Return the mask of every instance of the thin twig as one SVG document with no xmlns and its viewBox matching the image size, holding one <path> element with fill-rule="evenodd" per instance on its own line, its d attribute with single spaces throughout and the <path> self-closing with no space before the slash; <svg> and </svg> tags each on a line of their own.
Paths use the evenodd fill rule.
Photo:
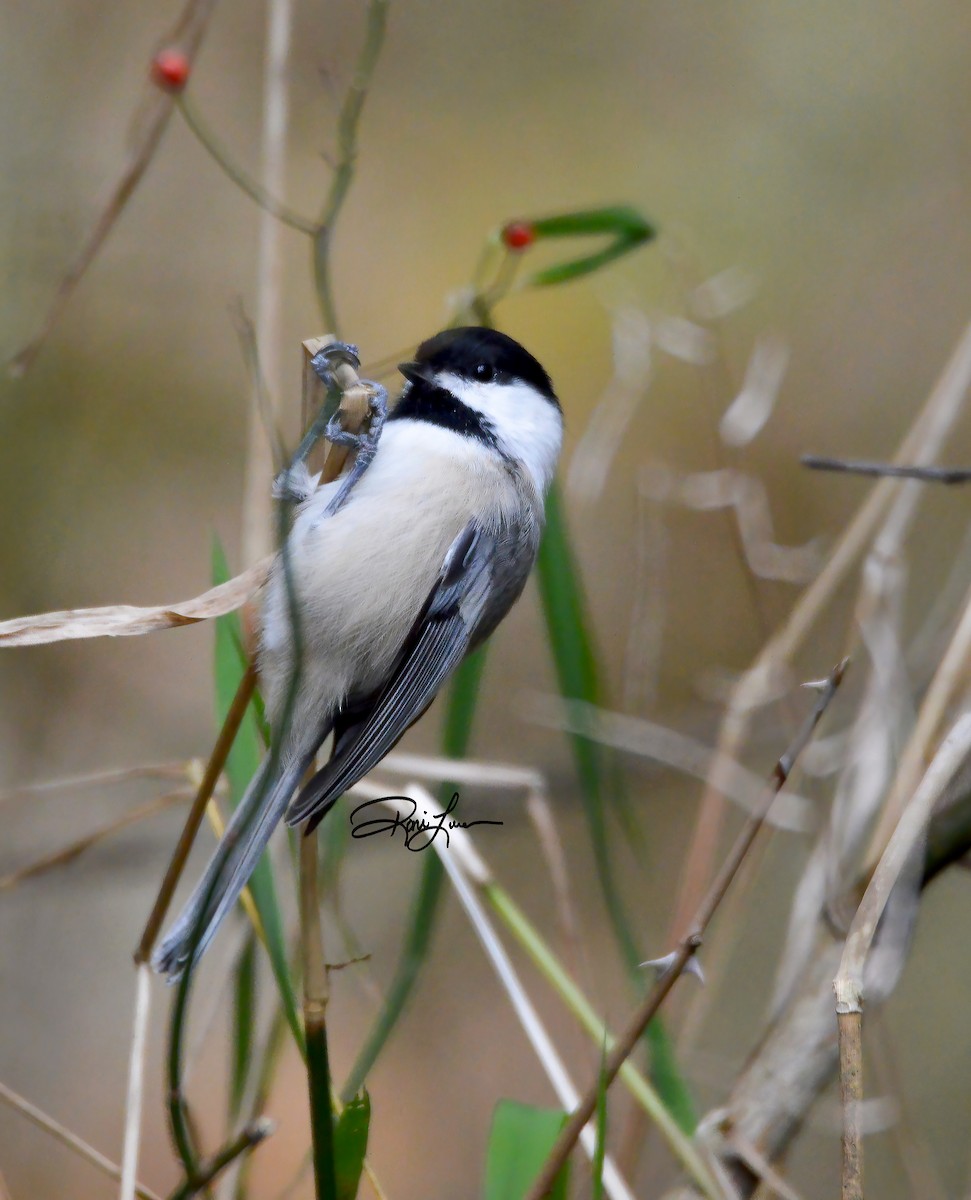
<svg viewBox="0 0 971 1200">
<path fill-rule="evenodd" d="M 579 1099 L 575 1086 L 558 1052 L 541 1020 L 470 883 L 460 866 L 460 855 L 451 853 L 450 847 L 437 838 L 433 844 L 475 932 L 501 983 L 521 1025 L 548 1078 L 563 1108 L 572 1108 Z M 603 1165 L 603 1179 L 607 1192 L 613 1198 L 632 1198 L 632 1193 L 609 1156 Z M 404 791 L 434 818 L 442 811 L 428 790 L 412 782 Z M 584 1128 L 580 1134 L 587 1156 L 593 1160 L 596 1154 L 596 1136 L 593 1129 Z M 703 1173 L 699 1183 L 707 1182 Z"/>
<path fill-rule="evenodd" d="M 863 1096 L 862 1061 L 862 1010 L 842 1012 L 838 1015 L 840 1092 L 843 1117 L 841 1141 L 842 1158 L 841 1175 L 841 1200 L 863 1200 L 863 1148 L 860 1115 Z"/>
<path fill-rule="evenodd" d="M 205 813 L 206 807 L 213 793 L 256 685 L 256 670 L 251 665 L 242 678 L 210 757 L 191 810 L 172 856 L 163 881 L 135 953 L 136 965 L 149 961 L 153 947 Z"/>
<path fill-rule="evenodd" d="M 971 469 L 884 463 L 867 460 L 842 459 L 808 454 L 803 454 L 800 459 L 801 464 L 811 469 L 869 476 L 911 479 L 926 482 L 936 482 L 946 485 L 962 484 L 971 481 Z"/>
<path fill-rule="evenodd" d="M 153 86 L 153 92 L 146 107 L 136 140 L 125 164 L 107 199 L 85 244 L 62 278 L 50 307 L 35 338 L 8 363 L 11 374 L 20 377 L 30 368 L 81 279 L 113 228 L 152 160 L 171 117 L 175 101 L 174 94 Z M 215 0 L 187 0 L 178 21 L 163 43 L 177 45 L 190 64 L 196 55 L 215 5 Z"/>
<path fill-rule="evenodd" d="M 902 485 L 892 478 L 878 481 L 834 547 L 822 571 L 800 597 L 782 628 L 766 643 L 736 685 L 721 724 L 717 746 L 718 755 L 699 810 L 698 829 L 717 826 L 722 804 L 721 763 L 739 759 L 753 716 L 763 701 L 770 681 L 779 670 L 789 665 L 852 567 L 864 551 Z M 958 417 L 971 379 L 971 325 L 967 326 L 926 402 L 900 445 L 893 463 L 927 465 L 939 452 Z M 715 847 L 710 841 L 699 846 L 692 862 L 685 867 L 685 874 L 700 877 L 710 863 Z M 689 912 L 687 888 L 678 911 Z"/>
<path fill-rule="evenodd" d="M 177 100 L 177 106 L 188 127 L 202 146 L 234 184 L 244 192 L 274 219 L 308 236 L 315 236 L 318 227 L 312 220 L 304 217 L 279 200 L 250 176 L 233 160 L 206 123 L 199 110 L 187 94 L 183 93 Z"/>
<path fill-rule="evenodd" d="M 259 1118 L 246 1125 L 239 1135 L 199 1167 L 199 1173 L 191 1179 L 187 1179 L 170 1194 L 169 1200 L 188 1200 L 199 1192 L 209 1187 L 224 1170 L 243 1154 L 253 1149 L 274 1132 L 275 1127 L 273 1122 L 266 1118 Z"/>
<path fill-rule="evenodd" d="M 129 811 L 112 821 L 66 846 L 0 878 L 0 892 L 13 889 L 26 880 L 72 862 L 89 849 L 130 825 L 150 817 L 178 803 L 189 799 L 193 793 L 187 788 L 181 788 L 153 799 Z"/>
<path fill-rule="evenodd" d="M 916 722 L 900 757 L 892 786 L 884 804 L 866 856 L 867 861 L 871 866 L 882 856 L 907 803 L 919 781 L 932 744 L 958 689 L 965 683 L 968 662 L 971 658 L 971 588 L 968 588 L 959 622 L 923 698 Z"/>
<path fill-rule="evenodd" d="M 847 664 L 845 659 L 833 670 L 819 699 L 789 747 L 776 764 L 760 805 L 750 816 L 700 905 L 690 929 L 672 956 L 670 964 L 644 1001 L 609 1055 L 603 1068 L 604 1084 L 598 1076 L 565 1126 L 540 1174 L 527 1195 L 527 1200 L 542 1200 L 549 1192 L 560 1170 L 571 1152 L 582 1129 L 590 1119 L 596 1107 L 599 1088 L 610 1086 L 622 1065 L 638 1043 L 644 1031 L 702 943 L 706 929 L 728 889 L 760 829 L 777 794 L 784 785 L 799 754 L 807 743 L 840 684 Z"/>
<path fill-rule="evenodd" d="M 864 971 L 877 928 L 895 886 L 943 792 L 967 758 L 971 747 L 971 712 L 960 717 L 944 740 L 902 815 L 872 877 L 851 925 L 834 985 L 839 1037 L 841 1089 L 843 1104 L 843 1157 L 842 1200 L 862 1200 L 862 1173 L 863 1151 L 858 1109 L 863 1097 L 862 1076 L 862 1018 L 864 995 Z"/>
<path fill-rule="evenodd" d="M 250 406 L 241 515 L 241 544 L 244 563 L 266 551 L 273 526 L 271 496 L 266 484 L 275 445 L 265 435 L 273 424 L 271 396 L 262 384 L 264 367 L 274 395 L 280 396 L 285 265 L 282 251 L 283 231 L 269 209 L 264 211 L 260 220 L 257 253 L 256 296 L 256 324 L 253 346 L 256 403 Z M 289 65 L 293 18 L 293 0 L 270 0 L 266 5 L 266 30 L 263 73 L 261 152 L 261 191 L 268 195 L 283 195 L 285 188 L 289 125 Z M 315 228 L 308 222 L 304 231 L 314 236 Z"/>
<path fill-rule="evenodd" d="M 262 367 L 254 324 L 248 315 L 240 298 L 230 306 L 230 315 L 234 325 L 249 375 L 251 387 L 256 401 L 256 410 L 262 430 L 262 437 L 269 446 L 274 476 L 286 466 L 286 454 L 282 435 L 276 423 L 274 402 Z M 266 475 L 260 479 L 260 487 L 265 493 Z"/>
<path fill-rule="evenodd" d="M 318 856 L 317 837 L 314 833 L 300 837 L 299 865 L 300 869 L 300 906 L 303 977 L 303 1003 L 315 1185 L 316 1200 L 332 1200 L 337 1195 L 334 1169 L 333 1122 L 326 1022 L 329 987 L 317 890 Z"/>
<path fill-rule="evenodd" d="M 121 1168 L 82 1139 L 8 1087 L 0 1082 L 0 1101 L 13 1108 L 38 1127 L 49 1133 L 64 1145 L 77 1153 L 112 1179 L 121 1180 Z M 160 1200 L 158 1195 L 143 1185 L 137 1184 L 134 1193 L 143 1200 Z"/>
<path fill-rule="evenodd" d="M 338 156 L 331 185 L 322 210 L 314 240 L 314 265 L 317 293 L 324 322 L 329 331 L 338 336 L 339 331 L 330 270 L 330 248 L 335 223 L 353 179 L 356 162 L 358 127 L 372 77 L 384 39 L 389 0 L 370 0 L 367 12 L 365 40 L 339 114 L 337 129 Z"/>
<path fill-rule="evenodd" d="M 138 966 L 136 973 L 136 993 L 131 1051 L 130 1055 L 128 1085 L 119 1195 L 119 1200 L 134 1200 L 140 1143 L 146 1044 L 150 999 L 150 968 L 146 962 Z"/>
<path fill-rule="evenodd" d="M 97 786 L 144 778 L 173 779 L 186 778 L 190 762 L 178 761 L 167 763 L 120 768 L 111 768 L 87 774 L 44 781 L 14 787 L 0 793 L 0 804 L 26 797 L 63 790 Z"/>
</svg>

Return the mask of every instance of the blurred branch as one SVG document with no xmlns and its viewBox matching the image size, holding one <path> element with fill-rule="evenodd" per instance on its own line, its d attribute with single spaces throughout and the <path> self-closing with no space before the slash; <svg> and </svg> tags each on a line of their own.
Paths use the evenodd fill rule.
<svg viewBox="0 0 971 1200">
<path fill-rule="evenodd" d="M 771 692 L 771 684 L 783 669 L 788 668 L 836 592 L 867 547 L 905 483 L 887 478 L 879 480 L 835 545 L 821 572 L 799 597 L 782 628 L 767 641 L 734 688 L 719 730 L 714 768 L 703 795 L 698 826 L 716 825 L 724 791 L 723 764 L 740 758 L 754 716 Z M 893 463 L 927 465 L 937 456 L 960 413 L 971 378 L 971 325 L 967 326 L 922 409 L 899 446 Z M 709 842 L 700 850 L 692 870 L 703 876 L 715 848 Z"/>
<path fill-rule="evenodd" d="M 265 208 L 259 223 L 256 270 L 256 323 L 253 331 L 254 389 L 255 403 L 250 404 L 243 490 L 240 513 L 242 562 L 250 562 L 268 549 L 272 530 L 272 499 L 265 484 L 271 469 L 276 477 L 286 457 L 271 433 L 274 426 L 273 396 L 280 388 L 284 338 L 283 297 L 285 293 L 285 269 L 280 222 Z M 285 195 L 290 109 L 290 62 L 294 16 L 294 0 L 268 0 L 265 6 L 266 31 L 264 40 L 260 169 L 260 190 L 268 196 Z M 312 237 L 315 229 L 308 221 L 305 231 Z M 272 393 L 264 385 L 264 368 Z"/>
<path fill-rule="evenodd" d="M 150 969 L 147 963 L 142 963 L 136 971 L 136 995 L 134 1008 L 133 1031 L 129 1062 L 128 1088 L 126 1097 L 125 1122 L 119 1200 L 134 1200 L 137 1185 L 136 1180 L 140 1142 L 146 1046 L 150 1003 Z"/>
<path fill-rule="evenodd" d="M 254 1148 L 274 1132 L 274 1123 L 263 1117 L 250 1123 L 222 1149 L 201 1165 L 198 1173 L 193 1179 L 187 1179 L 170 1194 L 169 1200 L 186 1200 L 209 1187 L 224 1170 L 242 1155 Z"/>
<path fill-rule="evenodd" d="M 334 1155 L 334 1139 L 326 1019 L 329 990 L 317 891 L 317 838 L 315 833 L 301 832 L 299 849 L 300 913 L 303 974 L 303 1011 L 307 1053 L 306 1058 L 316 1200 L 335 1200 L 336 1190 Z"/>
<path fill-rule="evenodd" d="M 0 804 L 31 796 L 63 790 L 104 785 L 144 778 L 163 779 L 185 779 L 190 771 L 192 760 L 117 768 L 110 768 L 86 774 L 41 781 L 13 787 L 0 793 Z"/>
<path fill-rule="evenodd" d="M 14 888 L 26 880 L 61 866 L 69 864 L 89 849 L 130 825 L 149 817 L 191 797 L 193 793 L 185 788 L 181 788 L 149 801 L 123 814 L 119 817 L 59 850 L 45 856 L 0 878 L 0 892 Z"/>
<path fill-rule="evenodd" d="M 244 676 L 232 705 L 229 710 L 208 762 L 191 809 L 171 859 L 135 954 L 136 965 L 150 960 L 153 947 L 205 813 L 206 807 L 211 798 L 256 685 L 256 670 L 251 666 Z"/>
<path fill-rule="evenodd" d="M 807 454 L 800 457 L 801 464 L 811 469 L 868 476 L 911 479 L 926 482 L 937 482 L 946 485 L 962 484 L 971 481 L 971 469 L 908 465 L 861 460 L 843 459 Z"/>
<path fill-rule="evenodd" d="M 843 1157 L 842 1190 L 843 1200 L 862 1200 L 863 1147 L 858 1113 L 863 1097 L 862 1070 L 862 1021 L 864 992 L 864 973 L 877 928 L 903 869 L 913 853 L 936 805 L 971 751 L 971 713 L 964 713 L 944 740 L 902 815 L 868 885 L 850 928 L 834 984 L 838 1028 L 841 1092 L 843 1103 Z"/>
<path fill-rule="evenodd" d="M 665 965 L 663 973 L 608 1056 L 602 1070 L 604 1087 L 609 1087 L 651 1020 L 700 947 L 708 926 L 765 821 L 765 815 L 788 778 L 797 757 L 808 742 L 841 683 L 847 664 L 845 659 L 831 673 L 816 704 L 787 750 L 778 760 L 760 806 L 749 818 L 699 907 L 691 928 Z M 527 1200 L 542 1200 L 549 1192 L 561 1167 L 569 1155 L 581 1131 L 595 1111 L 601 1080 L 599 1076 L 567 1123 L 542 1171 L 530 1190 Z"/>
<path fill-rule="evenodd" d="M 27 1119 L 40 1128 L 49 1133 L 65 1146 L 74 1151 L 111 1178 L 121 1180 L 121 1168 L 72 1132 L 4 1084 L 0 1082 L 0 1101 L 19 1112 Z M 159 1200 L 157 1194 L 140 1184 L 135 1185 L 135 1194 L 143 1200 Z"/>
<path fill-rule="evenodd" d="M 710 1116 L 724 1140 L 718 1154 L 742 1200 L 753 1196 L 760 1180 L 751 1165 L 751 1147 L 767 1162 L 777 1162 L 797 1136 L 816 1099 L 831 1084 L 838 1067 L 837 1029 L 833 1017 L 833 983 L 843 952 L 843 942 L 825 920 L 819 924 L 819 939 L 814 955 L 804 971 L 796 994 L 763 1034 L 735 1082 L 724 1106 Z M 929 824 L 921 887 L 925 888 L 947 868 L 963 859 L 971 849 L 971 760 L 965 761 Z M 869 881 L 863 876 L 848 893 L 855 908 Z"/>
<path fill-rule="evenodd" d="M 971 587 L 965 598 L 959 622 L 923 698 L 913 730 L 901 754 L 891 789 L 883 805 L 877 827 L 871 838 L 868 861 L 872 866 L 882 856 L 907 803 L 917 786 L 937 732 L 957 691 L 965 682 L 968 663 L 971 658 Z"/>
<path fill-rule="evenodd" d="M 295 211 L 272 195 L 235 162 L 206 123 L 199 110 L 187 94 L 181 94 L 177 99 L 177 106 L 188 127 L 205 150 L 232 182 L 266 212 L 284 224 L 312 238 L 317 232 L 316 224 Z"/>
<path fill-rule="evenodd" d="M 464 831 L 451 830 L 447 844 L 437 838 L 433 843 L 468 918 L 545 1073 L 561 1105 L 567 1110 L 578 1102 L 578 1094 L 562 1060 L 501 943 L 468 876 L 482 881 L 484 864 L 478 859 L 469 836 L 456 836 Z M 599 1158 L 600 1172 L 611 1200 L 633 1200 L 633 1196 L 611 1157 L 604 1160 L 603 1147 L 592 1127 L 580 1131 L 580 1139 L 589 1158 L 596 1164 Z M 405 788 L 406 795 L 413 797 L 434 819 L 445 811 L 436 806 L 431 794 L 419 785 L 412 783 Z M 703 1182 L 709 1177 L 704 1164 L 695 1154 L 693 1165 L 698 1164 L 694 1176 Z M 393 797 L 387 804 L 397 811 L 397 802 Z M 712 1193 L 717 1200 L 717 1190 Z"/>
<path fill-rule="evenodd" d="M 333 177 L 314 235 L 314 253 L 313 260 L 318 298 L 324 323 L 330 332 L 337 336 L 339 329 L 331 277 L 330 252 L 334 226 L 352 182 L 356 163 L 358 126 L 384 38 L 389 0 L 369 0 L 365 40 L 338 117 L 337 134 L 338 155 Z"/>
<path fill-rule="evenodd" d="M 257 413 L 262 426 L 263 437 L 269 445 L 274 477 L 286 466 L 286 453 L 282 435 L 276 422 L 273 401 L 260 359 L 255 327 L 243 306 L 242 299 L 230 306 L 230 315 L 236 330 L 255 400 Z M 261 487 L 265 491 L 266 478 L 261 478 Z"/>
<path fill-rule="evenodd" d="M 156 151 L 170 119 L 176 100 L 176 86 L 156 86 L 142 117 L 137 136 L 120 175 L 102 209 L 88 240 L 61 280 L 53 301 L 35 337 L 8 364 L 12 375 L 20 377 L 30 368 L 85 272 L 98 253 L 142 178 Z M 175 48 L 186 79 L 199 48 L 215 5 L 215 0 L 187 0 L 178 21 L 162 44 Z"/>
</svg>

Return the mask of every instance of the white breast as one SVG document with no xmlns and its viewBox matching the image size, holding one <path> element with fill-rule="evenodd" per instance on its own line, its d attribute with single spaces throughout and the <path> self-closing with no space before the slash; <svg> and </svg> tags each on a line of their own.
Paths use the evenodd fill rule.
<svg viewBox="0 0 971 1200">
<path fill-rule="evenodd" d="M 431 590 L 449 547 L 473 515 L 497 527 L 503 514 L 512 518 L 521 502 L 512 479 L 496 455 L 481 443 L 425 422 L 402 420 L 387 424 L 375 458 L 344 507 L 332 517 L 323 516 L 333 487 L 321 488 L 300 510 L 289 539 L 292 579 L 299 603 L 302 662 L 299 712 L 293 715 L 299 737 L 306 722 L 321 723 L 348 694 L 368 692 L 382 683 Z M 286 586 L 278 565 L 268 585 L 264 607 L 261 664 L 270 719 L 279 717 L 292 669 Z"/>
</svg>

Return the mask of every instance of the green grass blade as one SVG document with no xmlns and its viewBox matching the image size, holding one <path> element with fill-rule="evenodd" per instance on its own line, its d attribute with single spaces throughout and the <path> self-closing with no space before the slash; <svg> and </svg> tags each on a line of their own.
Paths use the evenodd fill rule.
<svg viewBox="0 0 971 1200">
<path fill-rule="evenodd" d="M 233 1013 L 232 1056 L 230 1090 L 230 1124 L 234 1126 L 239 1116 L 253 1058 L 255 1006 L 256 1000 L 255 935 L 250 934 L 246 939 L 241 953 L 234 969 L 233 990 Z"/>
<path fill-rule="evenodd" d="M 547 498 L 547 523 L 538 561 L 538 576 L 541 600 L 561 694 L 570 699 L 579 699 L 595 705 L 600 703 L 602 690 L 581 584 L 571 549 L 559 487 L 555 482 Z M 642 986 L 637 964 L 644 958 L 636 944 L 616 881 L 608 843 L 605 801 L 605 763 L 602 747 L 580 733 L 570 736 L 598 876 L 613 930 L 634 981 Z M 647 1039 L 652 1054 L 652 1074 L 659 1092 L 681 1127 L 691 1133 L 697 1122 L 689 1090 L 675 1063 L 673 1052 L 662 1026 L 656 1021 L 648 1028 Z"/>
<path fill-rule="evenodd" d="M 547 523 L 538 559 L 538 580 L 543 613 L 561 694 L 570 699 L 580 699 L 595 705 L 601 703 L 601 685 L 583 596 L 569 541 L 558 484 L 554 483 L 546 500 Z M 627 962 L 636 964 L 643 958 L 636 945 L 616 882 L 608 846 L 603 779 L 603 750 L 596 742 L 580 734 L 570 734 L 570 740 L 580 784 L 599 879 L 614 931 Z"/>
<path fill-rule="evenodd" d="M 360 1091 L 366 1078 L 402 1013 L 430 947 L 444 882 L 444 869 L 437 855 L 423 855 L 421 874 L 414 895 L 400 958 L 380 1012 L 361 1049 L 341 1092 L 341 1099 L 345 1104 Z M 443 751 L 448 757 L 461 757 L 467 752 L 480 682 L 485 662 L 485 647 L 463 661 L 453 677 L 447 697 L 442 739 Z M 455 788 L 446 782 L 439 794 L 448 797 Z"/>
<path fill-rule="evenodd" d="M 371 1110 L 369 1097 L 366 1089 L 346 1104 L 335 1124 L 334 1137 L 334 1152 L 337 1200 L 355 1200 L 357 1194 L 367 1148 Z"/>
<path fill-rule="evenodd" d="M 603 1200 L 603 1173 L 606 1148 L 607 1116 L 607 1095 L 605 1066 L 607 1052 L 605 1040 L 602 1049 L 598 1085 L 595 1128 L 596 1136 L 594 1155 L 592 1162 L 592 1200 Z"/>
<path fill-rule="evenodd" d="M 525 281 L 527 286 L 538 287 L 549 286 L 573 280 L 596 271 L 655 237 L 657 231 L 635 210 L 624 205 L 556 215 L 525 222 L 531 229 L 536 240 L 600 236 L 607 236 L 610 240 L 606 246 L 597 251 L 558 263 L 534 273 Z"/>
<path fill-rule="evenodd" d="M 288 1024 L 302 1054 L 304 1041 L 299 1009 L 288 967 L 284 930 L 272 867 L 265 854 L 250 878 L 249 888 L 263 927 L 272 972 L 280 992 Z M 216 619 L 215 678 L 217 717 L 222 720 L 236 692 L 242 673 L 237 646 L 242 643 L 238 614 L 232 613 Z M 227 760 L 226 771 L 232 805 L 238 803 L 259 765 L 262 753 L 262 741 L 258 709 L 250 704 Z M 214 585 L 223 582 L 230 577 L 225 555 L 218 539 L 214 539 L 212 556 Z"/>
<path fill-rule="evenodd" d="M 549 1155 L 567 1118 L 563 1111 L 543 1109 L 510 1100 L 500 1100 L 494 1111 L 487 1152 L 484 1200 L 522 1200 Z M 569 1162 L 563 1168 L 548 1196 L 553 1200 L 567 1200 L 569 1180 Z"/>
<path fill-rule="evenodd" d="M 306 1054 L 316 1200 L 336 1200 L 337 1194 L 334 1155 L 334 1125 L 330 1086 L 330 1076 L 326 1026 L 323 1019 L 307 1023 L 306 1040 Z"/>
</svg>

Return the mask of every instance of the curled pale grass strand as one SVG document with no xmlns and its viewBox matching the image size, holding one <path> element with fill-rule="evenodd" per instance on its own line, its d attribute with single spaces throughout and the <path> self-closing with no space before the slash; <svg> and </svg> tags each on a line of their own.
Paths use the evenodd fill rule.
<svg viewBox="0 0 971 1200">
<path fill-rule="evenodd" d="M 196 623 L 226 614 L 242 606 L 265 582 L 272 560 L 267 557 L 234 578 L 189 600 L 169 605 L 143 607 L 120 605 L 95 608 L 62 610 L 0 622 L 0 648 L 43 644 L 67 640 L 102 637 L 134 636 Z"/>
<path fill-rule="evenodd" d="M 773 412 L 789 360 L 789 352 L 786 344 L 779 336 L 768 334 L 760 337 L 756 342 L 746 370 L 742 388 L 726 410 L 719 425 L 720 436 L 726 444 L 735 447 L 747 445 L 760 433 Z"/>
</svg>

